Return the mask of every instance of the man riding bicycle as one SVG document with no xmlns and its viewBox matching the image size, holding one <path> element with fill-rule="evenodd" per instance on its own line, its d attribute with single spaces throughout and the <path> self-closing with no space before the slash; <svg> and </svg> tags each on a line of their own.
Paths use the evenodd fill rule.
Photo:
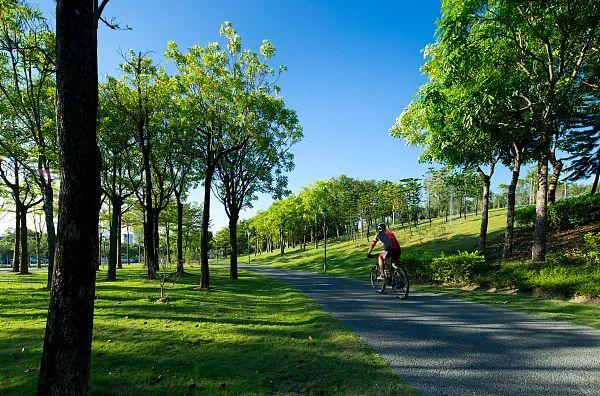
<svg viewBox="0 0 600 396">
<path fill-rule="evenodd" d="M 378 278 L 378 280 L 384 280 L 384 263 L 387 258 L 389 258 L 393 266 L 397 265 L 399 259 L 401 254 L 401 248 L 394 234 L 386 228 L 385 224 L 382 223 L 377 226 L 377 233 L 371 244 L 366 257 L 372 258 L 371 252 L 373 251 L 377 243 L 380 242 L 384 245 L 384 251 L 378 255 L 378 263 L 381 275 Z"/>
</svg>

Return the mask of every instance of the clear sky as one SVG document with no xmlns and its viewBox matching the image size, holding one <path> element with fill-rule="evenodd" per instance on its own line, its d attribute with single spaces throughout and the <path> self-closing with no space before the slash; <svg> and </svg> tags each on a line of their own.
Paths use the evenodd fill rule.
<svg viewBox="0 0 600 396">
<path fill-rule="evenodd" d="M 115 17 L 121 24 L 130 26 L 132 31 L 112 31 L 102 26 L 99 36 L 99 67 L 101 75 L 118 73 L 119 50 L 153 51 L 152 57 L 161 60 L 167 40 L 174 40 L 183 49 L 195 44 L 203 45 L 218 38 L 218 27 L 227 19 L 241 35 L 247 48 L 257 49 L 263 38 L 271 40 L 277 48 L 276 63 L 287 65 L 288 71 L 281 80 L 282 93 L 289 107 L 298 111 L 306 138 L 294 148 L 296 168 L 289 176 L 291 191 L 296 192 L 303 186 L 315 180 L 346 174 L 353 177 L 398 180 L 405 177 L 421 177 L 429 165 L 417 163 L 420 150 L 407 147 L 402 140 L 390 138 L 388 130 L 425 78 L 419 70 L 423 62 L 422 49 L 432 41 L 440 5 L 438 1 L 277 0 L 170 0 L 111 0 L 105 11 L 106 18 Z M 219 201 L 212 204 L 213 229 L 219 229 L 228 223 Z M 39 0 L 40 7 L 53 18 L 55 4 L 54 0 Z M 270 204 L 270 197 L 261 197 L 253 209 L 246 212 L 245 217 Z M 493 185 L 508 181 L 506 169 L 500 169 Z M 195 190 L 190 199 L 201 202 L 201 193 Z"/>
</svg>

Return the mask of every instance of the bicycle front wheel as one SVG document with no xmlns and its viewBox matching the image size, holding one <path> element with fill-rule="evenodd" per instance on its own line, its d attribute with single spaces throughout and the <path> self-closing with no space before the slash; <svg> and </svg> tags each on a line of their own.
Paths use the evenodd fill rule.
<svg viewBox="0 0 600 396">
<path fill-rule="evenodd" d="M 373 266 L 371 269 L 370 273 L 370 277 L 372 288 L 378 293 L 382 293 L 384 292 L 386 287 L 386 283 L 385 279 L 381 280 L 380 278 L 379 280 L 381 274 L 379 270 L 378 266 Z"/>
<path fill-rule="evenodd" d="M 409 294 L 410 282 L 406 271 L 401 268 L 397 268 L 394 272 L 392 280 L 392 286 L 394 291 L 400 299 L 404 299 L 408 297 Z"/>
</svg>

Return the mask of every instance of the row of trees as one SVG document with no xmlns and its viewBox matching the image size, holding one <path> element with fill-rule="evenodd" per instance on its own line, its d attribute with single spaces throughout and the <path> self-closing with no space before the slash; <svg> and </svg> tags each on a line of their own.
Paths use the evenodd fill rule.
<svg viewBox="0 0 600 396">
<path fill-rule="evenodd" d="M 109 76 L 99 85 L 97 66 L 97 29 L 102 23 L 117 31 L 120 25 L 102 16 L 109 0 L 57 1 L 55 33 L 41 12 L 20 0 L 0 0 L 0 172 L 4 207 L 9 205 L 16 215 L 15 260 L 21 273 L 28 273 L 28 213 L 42 203 L 48 248 L 50 303 L 38 390 L 40 394 L 87 394 L 88 387 L 95 281 L 103 232 L 101 225 L 101 207 L 109 216 L 108 280 L 115 279 L 121 260 L 121 228 L 142 226 L 144 261 L 149 279 L 156 276 L 161 251 L 171 258 L 171 231 L 174 224 L 178 272 L 183 272 L 186 247 L 198 242 L 202 272 L 200 288 L 210 288 L 208 260 L 211 194 L 215 194 L 224 205 L 234 234 L 241 209 L 250 205 L 259 192 L 280 196 L 286 194 L 286 173 L 294 164 L 289 148 L 303 137 L 297 114 L 286 106 L 277 83 L 285 68 L 274 69 L 270 64 L 276 48 L 265 39 L 257 52 L 243 48 L 240 36 L 228 22 L 221 26 L 222 41 L 180 50 L 175 43 L 168 43 L 163 63 L 170 63 L 173 74 L 158 66 L 146 53 L 131 51 L 123 56 L 120 76 Z M 204 200 L 201 207 L 187 202 L 190 189 L 202 183 Z M 237 267 L 232 265 L 231 278 L 237 279 Z M 58 200 L 53 199 L 57 187 L 60 191 Z"/>
<path fill-rule="evenodd" d="M 523 2 L 514 0 L 472 1 L 442 1 L 442 16 L 438 22 L 436 42 L 425 49 L 426 60 L 423 70 L 430 80 L 421 87 L 412 103 L 407 107 L 391 130 L 392 135 L 403 138 L 410 144 L 424 148 L 423 160 L 440 162 L 448 165 L 477 169 L 483 182 L 482 196 L 483 214 L 479 246 L 485 247 L 490 180 L 497 162 L 512 168 L 512 179 L 508 187 L 504 257 L 512 255 L 515 199 L 521 166 L 529 161 L 537 163 L 536 217 L 531 260 L 538 261 L 545 259 L 547 226 L 547 203 L 554 201 L 563 166 L 559 153 L 566 151 L 571 162 L 567 177 L 571 179 L 594 177 L 592 192 L 596 191 L 600 169 L 600 115 L 599 111 L 600 51 L 598 45 L 600 34 L 600 4 L 594 0 L 535 1 Z"/>
</svg>

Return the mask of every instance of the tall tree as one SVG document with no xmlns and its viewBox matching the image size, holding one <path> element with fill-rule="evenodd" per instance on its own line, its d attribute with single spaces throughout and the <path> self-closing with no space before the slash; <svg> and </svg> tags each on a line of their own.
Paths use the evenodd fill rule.
<svg viewBox="0 0 600 396">
<path fill-rule="evenodd" d="M 95 0 L 57 0 L 56 11 L 56 60 L 58 145 L 60 154 L 59 165 L 61 179 L 59 201 L 59 217 L 57 235 L 56 257 L 50 293 L 50 301 L 37 392 L 42 395 L 88 394 L 95 290 L 96 266 L 98 255 L 98 227 L 101 191 L 100 175 L 101 161 L 96 135 L 98 95 L 97 44 L 98 21 L 108 0 L 103 0 L 100 6 Z"/>
<path fill-rule="evenodd" d="M 293 168 L 293 157 L 289 150 L 292 145 L 300 140 L 302 133 L 298 121 L 296 113 L 286 108 L 283 101 L 280 97 L 272 96 L 276 86 L 263 86 L 257 89 L 258 93 L 253 104 L 253 120 L 251 124 L 242 126 L 251 130 L 254 137 L 240 149 L 229 153 L 217 166 L 215 185 L 214 190 L 218 199 L 222 202 L 229 220 L 229 228 L 231 248 L 230 265 L 230 279 L 238 279 L 237 263 L 238 253 L 237 228 L 240 211 L 245 207 L 250 207 L 256 193 L 271 193 L 276 199 L 286 194 L 287 179 L 282 173 Z"/>
<path fill-rule="evenodd" d="M 265 76 L 265 66 L 256 53 L 243 49 L 240 37 L 227 21 L 221 26 L 220 33 L 226 38 L 226 49 L 217 43 L 211 43 L 204 47 L 196 46 L 189 48 L 188 53 L 182 53 L 174 42 L 169 42 L 166 56 L 174 62 L 178 71 L 177 79 L 184 99 L 184 111 L 191 128 L 197 132 L 199 137 L 199 149 L 198 153 L 204 173 L 203 214 L 201 240 L 201 289 L 208 289 L 210 285 L 208 254 L 211 190 L 215 173 L 220 162 L 229 154 L 241 149 L 251 138 L 251 131 L 248 126 L 254 116 L 252 112 L 253 99 L 259 93 L 255 87 L 261 86 L 258 81 Z M 268 41 L 264 41 L 260 51 L 264 58 L 270 58 L 274 53 L 274 48 Z"/>
<path fill-rule="evenodd" d="M 44 210 L 49 250 L 49 266 L 47 286 L 49 289 L 54 260 L 55 243 L 53 171 L 56 165 L 56 131 L 54 123 L 55 113 L 54 83 L 55 63 L 55 38 L 40 11 L 19 0 L 3 1 L 0 17 L 0 94 L 9 105 L 10 110 L 21 133 L 21 145 L 25 144 L 34 148 L 28 157 L 20 159 L 22 169 L 29 172 L 43 194 Z M 5 150 L 10 148 L 1 142 Z"/>
</svg>

